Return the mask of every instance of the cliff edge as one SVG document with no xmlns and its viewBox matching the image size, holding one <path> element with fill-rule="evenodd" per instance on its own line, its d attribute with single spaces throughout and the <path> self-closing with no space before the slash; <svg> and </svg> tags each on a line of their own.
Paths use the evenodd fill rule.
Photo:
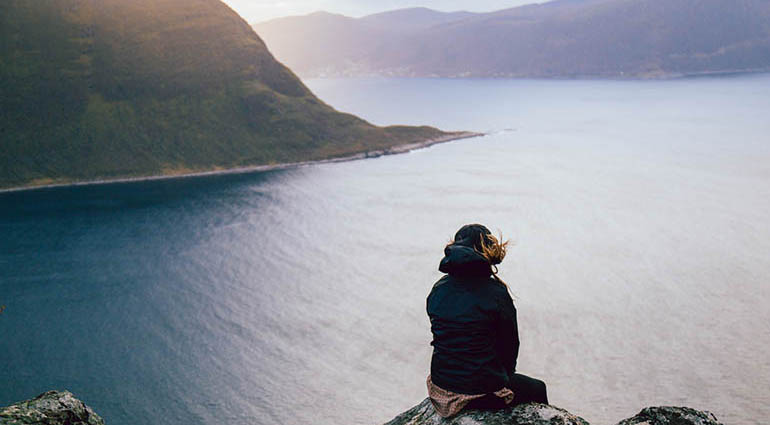
<svg viewBox="0 0 770 425">
<path fill-rule="evenodd" d="M 548 405 L 533 403 L 495 411 L 468 410 L 446 420 L 438 415 L 427 397 L 421 403 L 396 417 L 384 425 L 588 425 L 587 421 L 560 408 Z M 69 391 L 49 391 L 30 400 L 22 401 L 0 409 L 0 425 L 105 425 L 104 420 Z M 713 414 L 685 407 L 649 407 L 632 417 L 621 421 L 616 425 L 721 425 Z"/>
<path fill-rule="evenodd" d="M 427 398 L 420 403 L 383 425 L 590 425 L 587 421 L 563 409 L 549 405 L 534 403 L 526 404 L 501 410 L 491 411 L 469 410 L 452 417 L 443 419 L 435 410 Z M 721 425 L 713 414 L 685 407 L 665 407 L 647 407 L 635 416 L 621 421 L 616 425 Z"/>
</svg>

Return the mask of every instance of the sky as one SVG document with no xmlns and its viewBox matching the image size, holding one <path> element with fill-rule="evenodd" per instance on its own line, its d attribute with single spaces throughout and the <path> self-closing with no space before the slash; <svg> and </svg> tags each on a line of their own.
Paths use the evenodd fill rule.
<svg viewBox="0 0 770 425">
<path fill-rule="evenodd" d="M 302 15 L 321 10 L 356 17 L 383 11 L 412 7 L 425 7 L 442 11 L 451 11 L 464 10 L 478 12 L 498 10 L 530 3 L 540 2 L 544 0 L 423 0 L 415 2 L 415 0 L 223 0 L 250 23 L 255 23 L 283 16 Z"/>
</svg>

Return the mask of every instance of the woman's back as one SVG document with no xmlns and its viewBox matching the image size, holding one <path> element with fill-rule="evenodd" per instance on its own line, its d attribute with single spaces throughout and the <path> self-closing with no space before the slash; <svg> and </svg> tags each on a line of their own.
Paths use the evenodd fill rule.
<svg viewBox="0 0 770 425">
<path fill-rule="evenodd" d="M 506 287 L 489 277 L 463 278 L 447 275 L 435 284 L 427 300 L 427 311 L 431 322 L 433 353 L 431 364 L 431 374 L 433 382 L 440 387 L 460 394 L 482 394 L 494 392 L 505 386 L 515 369 L 519 343 L 516 322 L 516 313 Z"/>
<path fill-rule="evenodd" d="M 436 410 L 443 416 L 450 416 L 465 408 L 498 408 L 531 401 L 547 403 L 546 387 L 542 381 L 516 373 L 519 342 L 516 311 L 506 285 L 496 276 L 496 267 L 506 255 L 506 243 L 492 236 L 487 228 L 478 224 L 465 225 L 459 230 L 450 244 L 446 246 L 439 270 L 446 273 L 433 287 L 427 299 L 427 311 L 431 324 L 433 352 L 431 363 L 431 373 L 427 380 L 429 396 Z"/>
</svg>

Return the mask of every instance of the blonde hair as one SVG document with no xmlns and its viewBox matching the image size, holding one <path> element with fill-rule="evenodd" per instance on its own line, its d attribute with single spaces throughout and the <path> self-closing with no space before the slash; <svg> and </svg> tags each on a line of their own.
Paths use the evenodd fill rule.
<svg viewBox="0 0 770 425">
<path fill-rule="evenodd" d="M 498 276 L 498 271 L 497 264 L 500 264 L 506 256 L 509 240 L 504 240 L 501 231 L 499 234 L 499 238 L 490 233 L 482 235 L 480 242 L 480 247 L 473 246 L 473 249 L 489 262 L 492 272 L 493 278 L 499 283 L 507 288 L 507 284 Z M 450 238 L 448 245 L 452 245 L 456 242 L 454 238 Z"/>
<path fill-rule="evenodd" d="M 510 241 L 504 240 L 501 232 L 499 239 L 490 233 L 481 238 L 481 248 L 479 252 L 490 264 L 491 266 L 493 278 L 499 283 L 507 288 L 507 284 L 497 275 L 498 271 L 497 264 L 501 263 L 505 257 L 507 252 L 507 247 Z"/>
<path fill-rule="evenodd" d="M 491 234 L 488 234 L 483 237 L 481 241 L 481 249 L 479 252 L 491 265 L 495 266 L 501 263 L 506 255 L 509 241 L 503 241 L 502 233 L 500 233 L 500 237 L 498 238 Z"/>
</svg>

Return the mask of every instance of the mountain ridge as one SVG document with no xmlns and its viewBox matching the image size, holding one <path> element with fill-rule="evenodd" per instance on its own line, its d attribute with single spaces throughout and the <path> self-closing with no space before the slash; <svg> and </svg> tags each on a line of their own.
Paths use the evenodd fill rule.
<svg viewBox="0 0 770 425">
<path fill-rule="evenodd" d="M 407 77 L 593 78 L 667 78 L 691 75 L 770 71 L 770 3 L 762 0 L 672 0 L 665 2 L 653 0 L 557 0 L 472 15 L 435 25 L 425 25 L 422 29 L 408 33 L 382 30 L 376 34 L 347 30 L 345 52 L 337 51 L 332 44 L 316 43 L 334 31 L 318 23 L 306 27 L 301 38 L 289 34 L 307 23 L 302 17 L 284 19 L 285 28 L 269 23 L 255 24 L 278 59 L 286 63 L 304 77 L 377 75 Z M 308 51 L 321 60 L 298 60 Z M 349 18 L 348 26 L 352 27 L 362 19 Z"/>
</svg>

